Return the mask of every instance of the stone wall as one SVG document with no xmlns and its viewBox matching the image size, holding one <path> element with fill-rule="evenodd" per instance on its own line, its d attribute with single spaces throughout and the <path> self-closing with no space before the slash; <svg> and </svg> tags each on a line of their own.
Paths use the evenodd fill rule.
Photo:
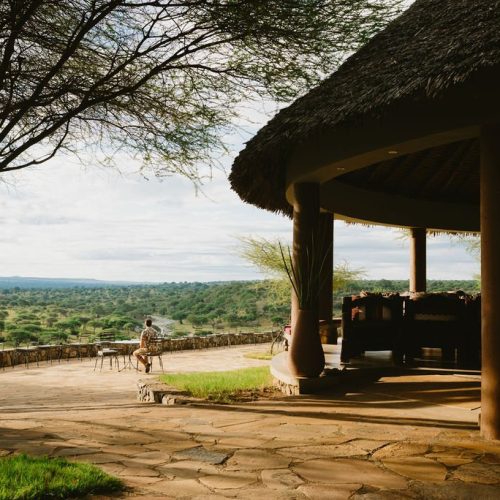
<svg viewBox="0 0 500 500">
<path fill-rule="evenodd" d="M 284 394 L 288 396 L 291 396 L 300 395 L 300 389 L 298 385 L 296 384 L 291 384 L 281 380 L 279 378 L 273 377 L 273 386 L 279 390 Z"/>
<path fill-rule="evenodd" d="M 168 405 L 188 404 L 194 402 L 201 402 L 203 400 L 192 397 L 188 393 L 169 386 L 161 382 L 148 380 L 139 380 L 137 384 L 137 397 L 138 401 L 145 402 L 158 403 Z"/>
<path fill-rule="evenodd" d="M 184 337 L 172 338 L 165 338 L 163 341 L 163 349 L 168 352 L 173 351 L 225 347 L 235 345 L 254 344 L 272 342 L 274 334 L 271 332 L 265 332 L 263 333 L 238 333 L 214 334 L 203 336 Z"/>
<path fill-rule="evenodd" d="M 73 344 L 41 346 L 29 348 L 7 349 L 0 351 L 0 368 L 16 365 L 37 363 L 56 362 L 73 358 L 87 358 L 96 356 L 98 344 L 90 343 L 88 344 Z M 239 333 L 217 334 L 202 336 L 171 338 L 163 338 L 163 351 L 166 352 L 223 347 L 234 345 L 254 344 L 271 342 L 273 338 L 273 332 L 266 332 L 262 333 Z M 127 355 L 132 352 L 137 346 L 118 341 L 112 344 L 123 354 Z"/>
</svg>

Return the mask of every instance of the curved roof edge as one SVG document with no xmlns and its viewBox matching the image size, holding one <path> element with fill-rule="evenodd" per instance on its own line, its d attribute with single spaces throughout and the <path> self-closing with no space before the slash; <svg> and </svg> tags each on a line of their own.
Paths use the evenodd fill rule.
<svg viewBox="0 0 500 500">
<path fill-rule="evenodd" d="M 417 0 L 410 8 L 370 41 L 321 84 L 280 112 L 250 140 L 235 160 L 229 179 L 232 187 L 244 201 L 268 210 L 290 215 L 292 210 L 285 197 L 287 170 L 292 150 L 328 129 L 334 134 L 337 127 L 372 117 L 383 115 L 392 105 L 406 99 L 423 100 L 435 100 L 445 95 L 450 88 L 458 87 L 485 69 L 500 66 L 500 1 L 494 0 Z"/>
</svg>

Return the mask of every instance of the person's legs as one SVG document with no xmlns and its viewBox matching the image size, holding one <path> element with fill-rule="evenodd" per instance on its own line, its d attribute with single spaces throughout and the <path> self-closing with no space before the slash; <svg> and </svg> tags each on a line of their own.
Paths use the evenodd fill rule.
<svg viewBox="0 0 500 500">
<path fill-rule="evenodd" d="M 144 365 L 148 364 L 147 363 L 147 358 L 144 356 L 142 356 L 138 354 L 137 356 L 136 354 L 136 357 L 140 363 L 141 362 Z"/>
<path fill-rule="evenodd" d="M 133 354 L 137 359 L 140 363 L 144 365 L 147 370 L 148 367 L 148 360 L 146 355 L 147 353 L 147 349 L 143 348 L 139 348 L 133 352 Z"/>
</svg>

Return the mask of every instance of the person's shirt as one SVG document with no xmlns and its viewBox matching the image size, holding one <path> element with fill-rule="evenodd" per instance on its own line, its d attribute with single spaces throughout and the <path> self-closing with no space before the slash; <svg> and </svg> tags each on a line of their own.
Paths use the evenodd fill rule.
<svg viewBox="0 0 500 500">
<path fill-rule="evenodd" d="M 153 328 L 150 326 L 144 329 L 141 333 L 140 342 L 141 342 L 141 346 L 143 345 L 148 348 L 151 343 L 151 339 L 152 339 L 157 336 L 157 331 Z"/>
</svg>

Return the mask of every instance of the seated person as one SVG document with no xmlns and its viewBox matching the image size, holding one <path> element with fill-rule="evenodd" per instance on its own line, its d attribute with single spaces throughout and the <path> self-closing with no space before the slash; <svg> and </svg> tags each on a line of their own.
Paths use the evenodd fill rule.
<svg viewBox="0 0 500 500">
<path fill-rule="evenodd" d="M 152 326 L 152 321 L 149 317 L 145 322 L 145 329 L 141 332 L 139 348 L 133 352 L 134 355 L 140 363 L 141 362 L 145 367 L 145 372 L 148 374 L 151 368 L 151 363 L 148 362 L 147 353 L 149 352 L 151 340 L 157 336 L 157 332 Z"/>
</svg>

